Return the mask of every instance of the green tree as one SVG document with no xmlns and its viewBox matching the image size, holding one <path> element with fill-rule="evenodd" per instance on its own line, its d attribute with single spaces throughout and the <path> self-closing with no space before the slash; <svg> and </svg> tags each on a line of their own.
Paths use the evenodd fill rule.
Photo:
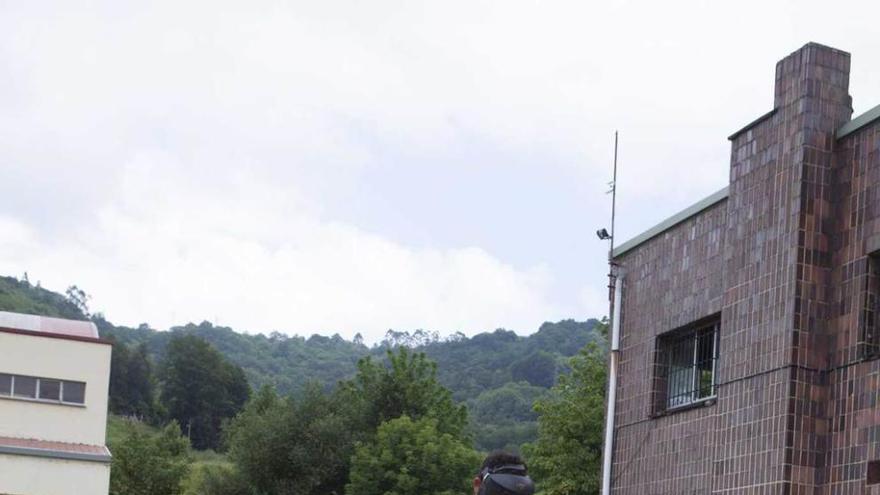
<svg viewBox="0 0 880 495">
<path fill-rule="evenodd" d="M 186 335 L 174 335 L 168 344 L 162 370 L 162 402 L 170 418 L 177 421 L 191 440 L 194 449 L 219 448 L 221 429 L 223 421 L 236 415 L 247 400 L 250 390 L 243 370 L 226 360 L 220 353 L 204 340 L 198 337 Z"/>
<path fill-rule="evenodd" d="M 473 424 L 478 426 L 473 427 L 475 442 L 481 449 L 490 450 L 501 449 L 511 451 L 518 451 L 521 445 L 535 440 L 537 433 L 537 414 L 534 410 L 535 401 L 547 394 L 547 389 L 531 385 L 525 382 L 509 382 L 502 387 L 484 392 L 474 399 L 470 400 L 468 404 Z"/>
<path fill-rule="evenodd" d="M 38 282 L 35 286 L 12 277 L 0 276 L 0 311 L 9 311 L 28 314 L 59 317 L 79 320 L 86 319 L 85 315 L 63 295 L 41 288 Z"/>
<path fill-rule="evenodd" d="M 425 417 L 437 418 L 439 432 L 451 434 L 455 437 L 463 436 L 467 423 L 467 411 L 465 407 L 455 404 L 450 391 L 437 382 L 437 365 L 426 357 L 425 353 L 415 353 L 402 346 L 396 351 L 387 350 L 388 364 L 373 361 L 370 357 L 362 359 L 358 362 L 358 372 L 354 379 L 341 384 L 342 393 L 348 397 L 352 404 L 359 404 L 364 409 L 360 412 L 364 422 L 364 431 L 375 431 L 381 423 L 406 415 L 416 420 Z"/>
<path fill-rule="evenodd" d="M 275 495 L 324 495 L 341 494 L 348 477 L 348 470 L 357 432 L 346 404 L 340 396 L 326 393 L 320 385 L 307 386 L 300 398 L 279 398 L 271 388 L 265 386 L 254 396 L 245 409 L 226 429 L 230 457 L 237 465 L 245 479 L 260 492 Z"/>
<path fill-rule="evenodd" d="M 470 481 L 480 461 L 480 455 L 459 439 L 438 429 L 439 421 L 435 418 L 411 419 L 406 415 L 380 425 L 376 435 L 372 441 L 358 446 L 353 457 L 350 476 L 351 480 L 345 489 L 348 495 L 459 495 L 470 491 Z"/>
<path fill-rule="evenodd" d="M 109 394 L 109 408 L 112 413 L 125 416 L 134 416 L 140 419 L 155 419 L 156 413 L 155 387 L 152 364 L 145 344 L 141 344 L 133 349 L 110 338 L 113 342 Z"/>
<path fill-rule="evenodd" d="M 86 292 L 75 285 L 71 285 L 65 292 L 68 301 L 78 309 L 84 315 L 88 316 L 89 314 L 88 301 L 92 298 Z"/>
<path fill-rule="evenodd" d="M 535 444 L 526 446 L 525 450 L 530 460 L 530 471 L 540 483 L 540 495 L 590 495 L 599 493 L 603 432 L 604 404 L 607 376 L 605 348 L 595 343 L 591 343 L 583 349 L 579 355 L 570 361 L 571 373 L 560 377 L 547 398 L 538 401 L 535 408 L 539 415 L 539 435 Z"/>
<path fill-rule="evenodd" d="M 515 362 L 511 366 L 511 376 L 514 382 L 525 381 L 532 385 L 547 388 L 552 387 L 554 383 L 556 375 L 556 361 L 553 355 L 544 351 L 536 351 L 521 359 Z"/>
<path fill-rule="evenodd" d="M 111 495 L 176 495 L 180 493 L 180 483 L 188 471 L 190 459 L 189 454 L 189 442 L 181 434 L 179 426 L 175 423 L 171 423 L 158 433 L 150 433 L 142 426 L 133 421 L 126 421 L 122 437 L 111 442 L 110 446 L 113 456 L 111 471 Z"/>
<path fill-rule="evenodd" d="M 256 493 L 234 464 L 228 463 L 197 463 L 192 466 L 190 474 L 183 482 L 181 495 L 255 495 Z"/>
<path fill-rule="evenodd" d="M 547 389 L 522 382 L 509 382 L 502 387 L 486 391 L 474 399 L 470 405 L 472 416 L 484 422 L 496 422 L 504 420 L 509 420 L 521 422 L 537 420 L 537 413 L 534 409 L 535 401 L 547 394 Z"/>
</svg>

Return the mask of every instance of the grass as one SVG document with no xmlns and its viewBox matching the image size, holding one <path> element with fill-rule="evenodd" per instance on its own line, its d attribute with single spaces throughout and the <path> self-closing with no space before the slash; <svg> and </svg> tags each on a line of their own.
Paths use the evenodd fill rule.
<svg viewBox="0 0 880 495">
<path fill-rule="evenodd" d="M 126 429 L 129 425 L 133 425 L 140 432 L 147 434 L 154 434 L 158 433 L 158 429 L 143 422 L 115 415 L 109 415 L 108 418 L 106 436 L 108 446 L 112 448 L 113 445 L 126 434 Z"/>
</svg>

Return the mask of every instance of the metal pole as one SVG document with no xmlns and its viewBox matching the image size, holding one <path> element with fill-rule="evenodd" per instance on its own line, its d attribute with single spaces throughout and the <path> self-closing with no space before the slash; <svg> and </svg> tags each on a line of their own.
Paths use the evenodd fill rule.
<svg viewBox="0 0 880 495">
<path fill-rule="evenodd" d="M 616 408 L 616 390 L 619 355 L 619 317 L 621 302 L 621 294 L 616 267 L 613 257 L 615 226 L 617 178 L 618 146 L 618 132 L 615 130 L 614 149 L 614 161 L 612 187 L 611 236 L 608 258 L 609 268 L 609 297 L 611 325 L 611 336 L 609 359 L 609 379 L 607 395 L 606 426 L 603 453 L 602 486 L 602 495 L 611 495 L 612 473 L 612 459 L 615 428 L 614 424 Z"/>
<path fill-rule="evenodd" d="M 613 266 L 613 252 L 615 237 L 615 226 L 616 204 L 617 176 L 618 150 L 618 131 L 615 131 L 614 146 L 614 162 L 613 169 L 612 192 L 611 230 L 611 235 L 609 255 L 609 263 Z"/>
</svg>

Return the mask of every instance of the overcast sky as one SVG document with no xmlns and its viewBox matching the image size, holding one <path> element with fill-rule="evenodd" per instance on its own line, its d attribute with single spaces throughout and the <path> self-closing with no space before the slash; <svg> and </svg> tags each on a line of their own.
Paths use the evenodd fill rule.
<svg viewBox="0 0 880 495">
<path fill-rule="evenodd" d="M 55 291 L 76 283 L 93 296 L 91 306 L 119 325 L 146 322 L 157 328 L 205 320 L 252 332 L 361 334 L 373 342 L 389 328 L 473 333 L 504 327 L 528 334 L 545 320 L 598 318 L 606 313 L 606 248 L 593 233 L 609 223 L 610 197 L 604 194 L 611 175 L 613 131 L 621 130 L 618 240 L 623 241 L 728 183 L 729 134 L 772 108 L 774 62 L 811 40 L 852 52 L 851 90 L 857 115 L 880 103 L 880 44 L 877 2 L 850 5 L 808 1 L 671 2 L 589 1 L 352 1 L 144 2 L 0 1 L 0 274 L 23 274 Z"/>
</svg>

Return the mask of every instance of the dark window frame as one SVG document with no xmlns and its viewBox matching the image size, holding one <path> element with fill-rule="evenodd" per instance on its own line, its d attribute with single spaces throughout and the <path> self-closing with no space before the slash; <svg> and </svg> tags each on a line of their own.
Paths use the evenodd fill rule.
<svg viewBox="0 0 880 495">
<path fill-rule="evenodd" d="M 873 485 L 880 484 L 880 460 L 871 460 L 867 462 L 866 471 L 866 485 Z"/>
<path fill-rule="evenodd" d="M 681 328 L 667 332 L 657 337 L 655 349 L 652 416 L 659 416 L 700 406 L 711 405 L 717 400 L 720 315 L 716 314 Z"/>
<path fill-rule="evenodd" d="M 860 329 L 859 333 L 858 352 L 861 359 L 868 360 L 880 358 L 880 319 L 880 251 L 876 251 L 866 256 L 865 261 L 862 305 L 859 324 Z"/>
</svg>

